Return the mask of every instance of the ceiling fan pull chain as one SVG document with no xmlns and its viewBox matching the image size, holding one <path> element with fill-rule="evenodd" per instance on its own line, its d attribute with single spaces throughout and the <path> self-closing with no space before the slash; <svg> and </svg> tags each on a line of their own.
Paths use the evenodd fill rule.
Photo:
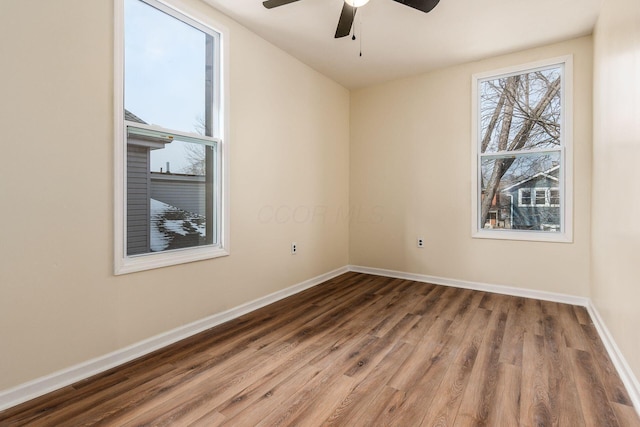
<svg viewBox="0 0 640 427">
<path fill-rule="evenodd" d="M 359 56 L 362 57 L 362 48 L 363 30 L 363 26 L 362 21 L 361 19 L 359 23 L 360 31 L 360 38 L 359 36 L 360 49 Z"/>
</svg>

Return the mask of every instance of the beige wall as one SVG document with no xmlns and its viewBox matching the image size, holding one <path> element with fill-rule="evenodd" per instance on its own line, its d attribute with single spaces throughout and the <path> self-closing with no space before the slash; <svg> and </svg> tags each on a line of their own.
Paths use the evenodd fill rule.
<svg viewBox="0 0 640 427">
<path fill-rule="evenodd" d="M 584 37 L 562 43 L 439 70 L 426 74 L 355 91 L 351 101 L 351 205 L 358 209 L 376 214 L 353 219 L 350 235 L 350 263 L 354 264 L 464 280 L 585 296 L 589 294 L 590 205 L 592 38 Z M 471 75 L 478 73 L 567 54 L 574 55 L 574 244 L 471 239 Z M 425 237 L 426 246 L 423 250 L 416 247 L 416 237 Z"/>
<path fill-rule="evenodd" d="M 0 76 L 2 145 L 0 171 L 0 225 L 0 390 L 5 389 L 118 349 L 151 336 L 225 310 L 348 264 L 348 222 L 338 213 L 348 206 L 349 128 L 349 92 L 196 0 L 187 2 L 191 7 L 216 17 L 231 29 L 231 257 L 113 277 L 113 111 L 113 1 L 60 0 L 56 1 L 6 0 L 0 1 Z M 290 241 L 298 242 L 300 252 L 293 257 L 289 252 Z"/>
<path fill-rule="evenodd" d="M 592 299 L 637 378 L 640 378 L 640 308 L 640 229 L 640 161 L 640 3 L 636 0 L 605 0 L 594 34 L 594 129 L 592 221 L 593 226 L 592 265 Z"/>
</svg>

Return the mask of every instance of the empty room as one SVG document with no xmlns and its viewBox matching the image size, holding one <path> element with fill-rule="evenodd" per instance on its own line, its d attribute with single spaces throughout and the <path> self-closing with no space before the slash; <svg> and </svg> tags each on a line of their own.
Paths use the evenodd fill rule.
<svg viewBox="0 0 640 427">
<path fill-rule="evenodd" d="M 488 0 L 0 0 L 2 125 L 0 287 L 0 426 L 219 426 L 471 426 L 640 426 L 640 185 L 640 41 L 639 0 Z"/>
</svg>

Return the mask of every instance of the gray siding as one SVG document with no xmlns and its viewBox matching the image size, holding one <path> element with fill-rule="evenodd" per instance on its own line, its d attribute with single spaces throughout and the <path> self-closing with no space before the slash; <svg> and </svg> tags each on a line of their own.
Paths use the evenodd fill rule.
<svg viewBox="0 0 640 427">
<path fill-rule="evenodd" d="M 204 216 L 206 215 L 205 176 L 192 176 L 151 173 L 151 198 L 155 199 L 168 204 L 193 213 Z"/>
<path fill-rule="evenodd" d="M 128 145 L 127 152 L 127 254 L 132 255 L 146 253 L 150 252 L 150 229 L 149 225 L 150 211 L 150 205 L 149 200 L 150 196 L 149 161 L 149 152 L 148 148 Z"/>
<path fill-rule="evenodd" d="M 540 178 L 528 181 L 516 187 L 512 188 L 509 193 L 514 204 L 512 211 L 512 229 L 537 230 L 541 230 L 543 225 L 555 224 L 560 225 L 560 207 L 554 206 L 518 206 L 518 190 L 521 188 L 527 188 L 533 190 L 537 188 L 558 188 L 558 182 L 541 176 Z M 534 196 L 532 191 L 532 198 Z"/>
</svg>

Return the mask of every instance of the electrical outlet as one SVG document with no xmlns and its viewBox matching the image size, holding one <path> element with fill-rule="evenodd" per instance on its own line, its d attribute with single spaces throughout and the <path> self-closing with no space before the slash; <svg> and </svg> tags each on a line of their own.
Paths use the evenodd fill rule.
<svg viewBox="0 0 640 427">
<path fill-rule="evenodd" d="M 424 239 L 422 238 L 418 238 L 417 241 L 417 247 L 420 248 L 424 248 Z"/>
<path fill-rule="evenodd" d="M 298 249 L 297 247 L 297 243 L 293 242 L 291 244 L 291 254 L 296 254 Z"/>
</svg>

